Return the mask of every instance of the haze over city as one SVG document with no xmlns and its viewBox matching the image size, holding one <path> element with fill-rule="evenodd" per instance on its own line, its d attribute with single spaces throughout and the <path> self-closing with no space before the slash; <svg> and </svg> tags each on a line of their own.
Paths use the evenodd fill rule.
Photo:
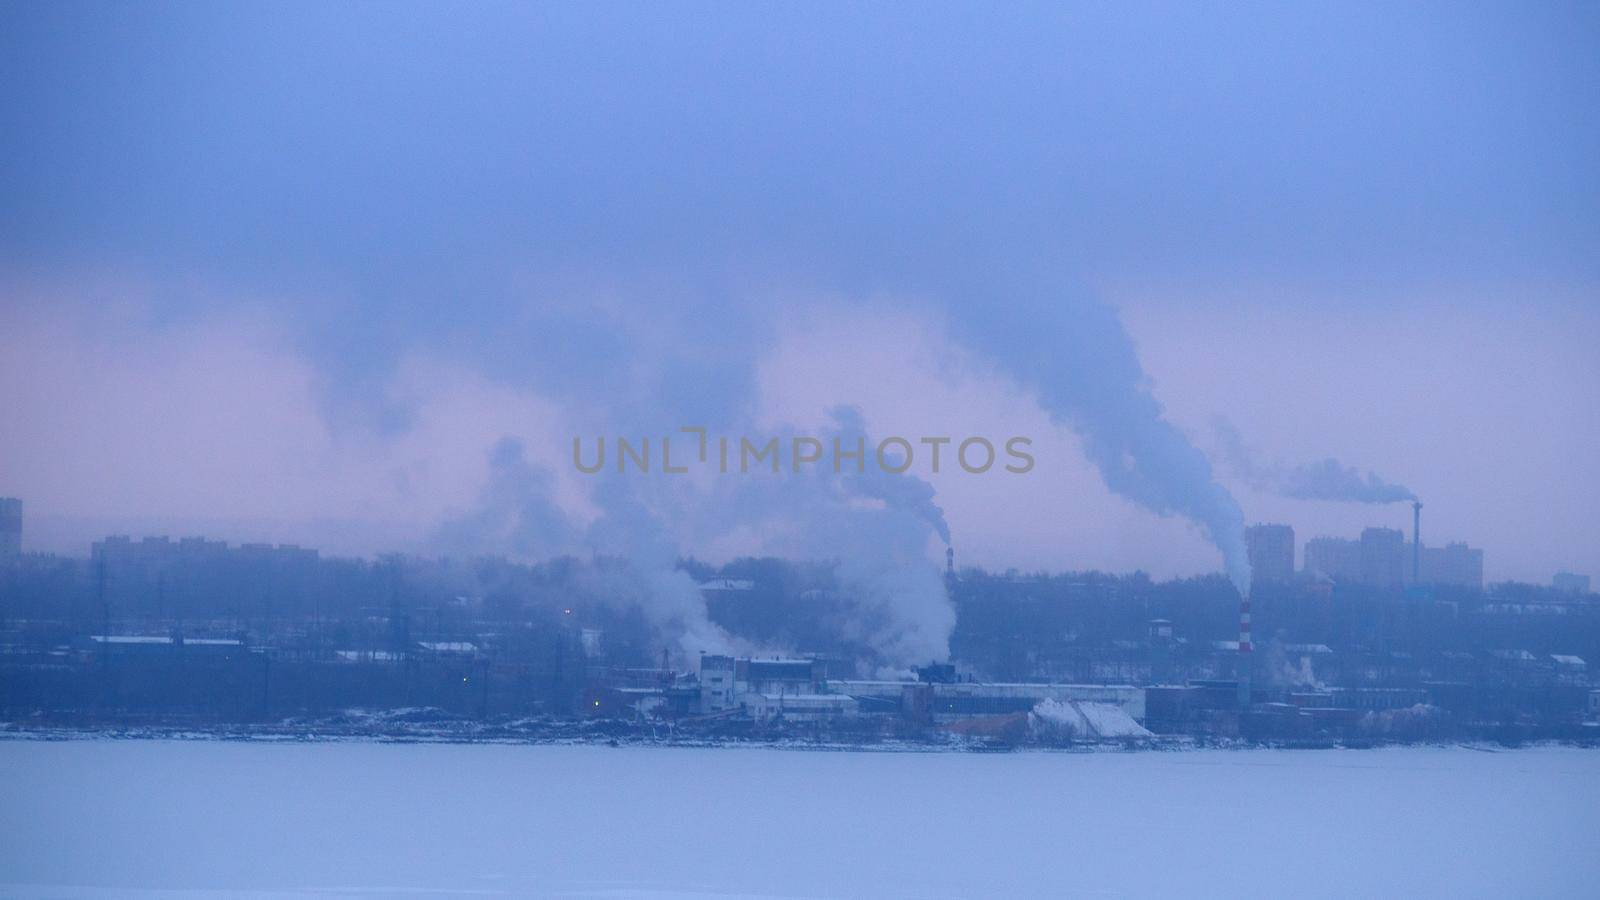
<svg viewBox="0 0 1600 900">
<path fill-rule="evenodd" d="M 1201 502 L 1110 487 L 1094 437 L 1113 425 L 1081 388 L 1109 372 L 1203 453 L 1247 522 L 1288 521 L 1302 538 L 1409 525 L 1409 506 L 1287 498 L 1248 477 L 1219 435 L 1230 430 L 1257 461 L 1287 469 L 1328 459 L 1403 485 L 1426 500 L 1430 538 L 1486 548 L 1486 578 L 1546 582 L 1555 570 L 1599 571 L 1600 311 L 1600 75 L 1592 7 L 1474 8 L 1219 9 L 939 11 L 911 24 L 870 9 L 836 9 L 824 18 L 722 7 L 713 15 L 405 6 L 375 24 L 352 8 L 313 9 L 293 19 L 178 5 L 154 15 L 70 4 L 12 9 L 5 32 L 0 184 L 1 492 L 28 501 L 26 549 L 76 553 L 111 532 L 305 543 L 331 553 L 441 552 L 440 530 L 479 509 L 501 440 L 520 439 L 527 464 L 550 471 L 554 500 L 581 525 L 600 509 L 567 458 L 574 434 L 655 434 L 682 426 L 818 430 L 838 404 L 856 405 L 870 434 L 1030 435 L 1039 463 L 1026 477 L 929 475 L 963 561 L 996 568 L 1144 570 L 1160 577 L 1222 570 Z M 677 549 L 713 560 L 783 548 L 781 538 L 728 514 L 716 529 L 666 529 Z M 487 543 L 482 549 L 540 558 L 570 547 Z"/>
</svg>

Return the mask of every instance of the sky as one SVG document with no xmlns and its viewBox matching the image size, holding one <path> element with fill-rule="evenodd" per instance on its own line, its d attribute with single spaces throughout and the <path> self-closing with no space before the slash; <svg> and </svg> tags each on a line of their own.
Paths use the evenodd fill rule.
<svg viewBox="0 0 1600 900">
<path fill-rule="evenodd" d="M 341 553 L 434 549 L 440 527 L 482 508 L 495 485 L 494 450 L 510 435 L 551 479 L 550 501 L 584 523 L 608 515 L 608 494 L 569 465 L 574 434 L 657 435 L 684 425 L 766 432 L 825 429 L 836 405 L 855 405 L 871 433 L 1032 438 L 1039 464 L 1028 475 L 929 474 L 960 561 L 999 568 L 1144 570 L 1163 577 L 1220 570 L 1231 520 L 1288 522 L 1304 538 L 1410 524 L 1409 507 L 1283 498 L 1250 482 L 1224 457 L 1216 422 L 1229 422 L 1260 461 L 1288 468 L 1328 458 L 1406 485 L 1424 500 L 1424 542 L 1463 540 L 1485 549 L 1488 578 L 1545 581 L 1557 570 L 1600 572 L 1600 9 L 1592 4 L 940 4 L 912 16 L 890 6 L 709 4 L 642 6 L 2 3 L 0 36 L 0 492 L 27 502 L 25 548 L 78 553 L 110 530 L 297 542 Z M 785 548 L 761 517 L 666 499 L 650 493 L 675 549 L 713 559 Z"/>
</svg>

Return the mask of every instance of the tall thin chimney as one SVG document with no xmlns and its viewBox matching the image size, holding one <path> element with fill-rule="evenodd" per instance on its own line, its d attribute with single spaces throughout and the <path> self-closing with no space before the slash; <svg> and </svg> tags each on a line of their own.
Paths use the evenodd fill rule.
<svg viewBox="0 0 1600 900">
<path fill-rule="evenodd" d="M 1420 584 L 1420 559 L 1421 555 L 1420 532 L 1420 512 L 1422 505 L 1420 501 L 1413 501 L 1414 518 L 1413 539 L 1413 584 Z"/>
<path fill-rule="evenodd" d="M 1252 645 L 1250 600 L 1248 594 L 1241 595 L 1240 612 L 1240 635 L 1238 645 L 1238 702 L 1241 709 L 1248 709 L 1251 702 L 1251 661 Z"/>
</svg>

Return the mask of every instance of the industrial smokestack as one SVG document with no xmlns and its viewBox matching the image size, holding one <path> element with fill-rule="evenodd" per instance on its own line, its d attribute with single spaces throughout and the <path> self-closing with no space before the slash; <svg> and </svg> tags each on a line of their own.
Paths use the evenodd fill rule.
<svg viewBox="0 0 1600 900">
<path fill-rule="evenodd" d="M 1413 584 L 1420 584 L 1420 556 L 1421 552 L 1420 535 L 1420 512 L 1422 505 L 1420 501 L 1413 501 L 1414 520 L 1413 531 Z"/>
<path fill-rule="evenodd" d="M 1247 593 L 1241 596 L 1240 613 L 1240 633 L 1238 645 L 1239 652 L 1238 661 L 1238 702 L 1241 709 L 1248 709 L 1251 701 L 1251 657 L 1252 649 L 1250 600 Z"/>
</svg>

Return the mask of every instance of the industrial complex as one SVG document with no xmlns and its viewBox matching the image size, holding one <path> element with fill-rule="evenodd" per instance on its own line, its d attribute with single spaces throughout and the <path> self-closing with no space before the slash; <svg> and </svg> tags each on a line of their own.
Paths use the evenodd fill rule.
<svg viewBox="0 0 1600 900">
<path fill-rule="evenodd" d="M 1245 534 L 1256 583 L 1246 597 L 1221 577 L 1154 582 L 1141 574 L 995 572 L 957 568 L 950 552 L 939 589 L 955 615 L 945 655 L 914 661 L 891 658 L 861 629 L 850 591 L 827 564 L 751 558 L 716 567 L 681 560 L 674 576 L 697 588 L 709 629 L 745 649 L 687 648 L 644 609 L 609 592 L 610 561 L 561 559 L 530 566 L 499 560 L 338 559 L 298 546 L 116 537 L 96 542 L 87 560 L 21 551 L 21 502 L 0 499 L 0 722 L 89 726 L 156 722 L 280 728 L 367 728 L 378 714 L 393 727 L 513 728 L 532 738 L 552 733 L 673 735 L 711 740 L 786 739 L 953 741 L 974 747 L 1191 739 L 1344 742 L 1465 737 L 1590 739 L 1600 720 L 1600 687 L 1587 666 L 1600 655 L 1600 601 L 1583 575 L 1561 572 L 1549 586 L 1482 583 L 1482 551 L 1457 543 L 1423 546 L 1418 503 L 1411 534 L 1371 527 L 1355 538 L 1312 537 L 1298 559 L 1294 530 L 1282 524 L 1253 525 Z"/>
</svg>

